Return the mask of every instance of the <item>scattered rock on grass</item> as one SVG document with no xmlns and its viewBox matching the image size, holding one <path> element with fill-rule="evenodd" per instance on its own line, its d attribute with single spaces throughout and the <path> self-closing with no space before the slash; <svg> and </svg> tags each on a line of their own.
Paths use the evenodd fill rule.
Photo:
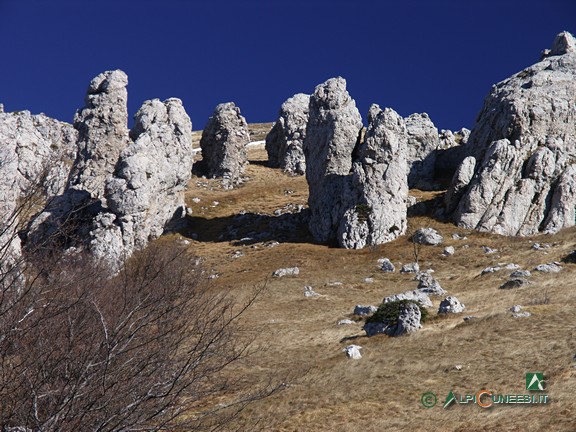
<svg viewBox="0 0 576 432">
<path fill-rule="evenodd" d="M 439 307 L 438 314 L 455 313 L 460 313 L 464 311 L 465 307 L 456 297 L 452 296 L 448 296 L 441 302 Z"/>
<path fill-rule="evenodd" d="M 384 259 L 379 259 L 378 261 L 381 266 L 381 270 L 384 272 L 393 272 L 395 271 L 395 267 L 391 261 L 387 258 L 382 258 Z"/>
<path fill-rule="evenodd" d="M 342 319 L 337 322 L 337 325 L 350 325 L 355 324 L 355 321 L 348 319 Z"/>
<path fill-rule="evenodd" d="M 556 273 L 560 272 L 563 268 L 558 264 L 560 263 L 553 262 L 551 263 L 538 265 L 538 266 L 533 269 L 536 271 L 547 273 Z"/>
<path fill-rule="evenodd" d="M 400 273 L 418 273 L 420 269 L 419 264 L 417 263 L 410 263 L 403 265 L 400 271 Z"/>
<path fill-rule="evenodd" d="M 417 290 L 425 293 L 431 295 L 435 295 L 439 296 L 447 294 L 446 292 L 441 286 L 437 280 L 432 277 L 429 273 L 420 273 L 417 277 L 419 281 L 418 285 Z"/>
<path fill-rule="evenodd" d="M 305 286 L 304 289 L 304 293 L 305 297 L 316 297 L 320 295 L 316 292 L 315 292 L 311 286 Z"/>
<path fill-rule="evenodd" d="M 450 256 L 454 255 L 455 251 L 455 250 L 453 246 L 448 246 L 444 248 L 443 255 L 446 256 Z"/>
<path fill-rule="evenodd" d="M 526 318 L 531 316 L 531 313 L 526 311 L 522 311 L 524 312 L 514 313 L 512 314 L 513 318 Z"/>
<path fill-rule="evenodd" d="M 349 359 L 357 360 L 362 358 L 362 356 L 359 350 L 363 348 L 362 347 L 357 345 L 350 345 L 343 349 Z"/>
<path fill-rule="evenodd" d="M 376 312 L 378 308 L 378 307 L 371 305 L 366 306 L 364 305 L 356 305 L 354 309 L 354 310 L 353 314 L 361 316 L 370 315 Z"/>
<path fill-rule="evenodd" d="M 412 240 L 414 243 L 426 245 L 432 245 L 432 246 L 440 244 L 443 242 L 443 237 L 435 229 L 431 228 L 421 228 L 416 231 L 412 237 Z"/>
<path fill-rule="evenodd" d="M 522 278 L 531 277 L 531 272 L 528 270 L 515 270 L 515 271 L 511 273 L 510 278 Z"/>
<path fill-rule="evenodd" d="M 300 271 L 298 267 L 293 267 L 289 268 L 282 268 L 277 270 L 273 272 L 273 277 L 277 277 L 292 276 L 298 275 Z"/>
</svg>

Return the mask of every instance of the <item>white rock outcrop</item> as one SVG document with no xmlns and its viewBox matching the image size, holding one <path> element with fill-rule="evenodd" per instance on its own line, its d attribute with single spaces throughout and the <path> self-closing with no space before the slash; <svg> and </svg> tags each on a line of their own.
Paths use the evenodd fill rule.
<svg viewBox="0 0 576 432">
<path fill-rule="evenodd" d="M 406 126 L 403 118 L 390 109 L 381 110 L 376 104 L 371 107 L 368 120 L 369 125 L 362 141 L 362 121 L 354 101 L 346 90 L 346 81 L 342 78 L 333 78 L 318 86 L 310 99 L 310 108 L 304 148 L 306 159 L 306 176 L 309 186 L 310 230 L 316 240 L 324 243 L 335 239 L 340 246 L 347 248 L 361 248 L 391 241 L 405 232 L 408 194 L 406 152 Z"/>
<path fill-rule="evenodd" d="M 200 142 L 203 161 L 208 178 L 223 178 L 223 187 L 230 189 L 241 183 L 245 168 L 248 162 L 246 147 L 250 141 L 250 137 L 247 123 L 240 110 L 233 102 L 218 104 L 204 129 Z"/>
<path fill-rule="evenodd" d="M 306 134 L 306 128 L 308 119 L 310 96 L 305 94 L 299 93 L 290 98 L 283 103 L 280 110 L 279 117 L 271 130 L 266 137 L 265 147 L 268 155 L 269 163 L 271 167 L 280 168 L 285 172 L 292 175 L 303 175 L 306 171 L 306 166 L 303 145 Z"/>
<path fill-rule="evenodd" d="M 129 143 L 127 100 L 127 94 L 128 76 L 120 70 L 102 72 L 90 82 L 85 99 L 85 106 L 76 113 L 74 120 L 74 126 L 78 131 L 78 150 L 76 160 L 70 174 L 70 187 L 89 192 L 92 198 L 103 199 L 105 182 L 112 173 L 120 154 Z"/>
<path fill-rule="evenodd" d="M 355 103 L 346 90 L 346 81 L 340 77 L 331 79 L 317 86 L 314 93 L 310 98 L 309 115 L 304 143 L 304 152 L 306 160 L 306 177 L 309 188 L 308 202 L 310 210 L 309 228 L 316 241 L 324 243 L 336 239 L 344 212 L 352 206 L 348 194 L 353 151 L 360 139 L 360 133 L 363 126 L 361 117 Z"/>
<path fill-rule="evenodd" d="M 160 236 L 171 221 L 185 216 L 184 190 L 191 176 L 192 160 L 192 124 L 179 99 L 157 100 L 146 101 L 135 116 L 135 123 L 130 135 L 125 122 L 126 102 L 125 87 L 127 79 L 121 70 L 101 74 L 90 83 L 87 96 L 88 106 L 77 114 L 75 127 L 79 130 L 78 152 L 67 189 L 59 196 L 55 197 L 33 222 L 28 231 L 28 241 L 32 246 L 41 244 L 70 251 L 83 252 L 107 268 L 112 274 L 118 271 L 121 263 L 135 251 L 141 249 L 150 241 Z"/>
<path fill-rule="evenodd" d="M 353 199 L 353 205 L 345 211 L 337 233 L 339 244 L 344 247 L 357 249 L 388 242 L 404 234 L 407 228 L 407 210 L 408 192 L 406 152 L 406 129 L 403 118 L 389 108 L 382 110 L 376 105 L 372 105 L 369 115 L 369 123 L 364 140 L 358 150 L 358 161 L 353 164 L 349 196 Z"/>
<path fill-rule="evenodd" d="M 505 235 L 532 235 L 540 232 L 553 233 L 576 224 L 576 104 L 576 53 L 573 48 L 575 41 L 570 33 L 564 32 L 557 36 L 552 49 L 541 61 L 494 86 L 486 100 L 470 136 L 467 147 L 475 162 L 474 172 L 470 179 L 471 159 L 466 160 L 467 167 L 460 169 L 448 195 L 448 210 L 454 209 L 453 220 L 462 227 Z"/>
</svg>

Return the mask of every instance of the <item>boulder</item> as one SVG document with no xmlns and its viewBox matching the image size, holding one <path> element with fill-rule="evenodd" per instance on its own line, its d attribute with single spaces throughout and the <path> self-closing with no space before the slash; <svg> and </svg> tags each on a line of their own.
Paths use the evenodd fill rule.
<svg viewBox="0 0 576 432">
<path fill-rule="evenodd" d="M 539 265 L 534 268 L 535 271 L 546 273 L 557 273 L 561 271 L 562 270 L 562 266 L 555 262 L 551 262 L 553 263 L 543 264 Z"/>
<path fill-rule="evenodd" d="M 209 178 L 223 178 L 223 187 L 232 188 L 242 182 L 242 178 L 247 162 L 246 146 L 250 141 L 248 126 L 245 119 L 241 114 L 240 110 L 233 102 L 218 104 L 204 129 L 200 142 L 204 167 Z"/>
<path fill-rule="evenodd" d="M 408 263 L 403 265 L 400 270 L 400 273 L 418 273 L 420 270 L 419 264 L 416 262 L 412 263 Z"/>
<path fill-rule="evenodd" d="M 349 359 L 357 360 L 362 358 L 362 356 L 359 350 L 363 348 L 362 347 L 357 345 L 350 345 L 343 349 L 343 350 L 346 354 Z"/>
<path fill-rule="evenodd" d="M 368 337 L 380 334 L 384 334 L 395 337 L 416 332 L 418 330 L 422 327 L 421 322 L 421 313 L 420 309 L 416 303 L 404 301 L 399 304 L 399 311 L 398 316 L 385 322 L 367 322 L 363 327 Z"/>
<path fill-rule="evenodd" d="M 448 210 L 454 209 L 453 218 L 458 226 L 505 235 L 532 235 L 540 232 L 553 233 L 575 224 L 576 190 L 575 178 L 576 170 L 576 128 L 576 111 L 572 103 L 576 98 L 576 53 L 573 48 L 574 38 L 566 31 L 557 36 L 552 49 L 542 60 L 494 86 L 485 101 L 484 106 L 471 133 L 467 146 L 469 155 L 476 159 L 476 167 L 468 184 L 464 185 L 467 174 L 456 179 L 450 190 L 458 190 L 461 197 L 456 205 L 454 198 L 448 201 Z"/>
<path fill-rule="evenodd" d="M 442 288 L 438 281 L 434 278 L 428 273 L 424 272 L 417 275 L 417 279 L 420 281 L 417 287 L 417 290 L 425 293 L 429 295 L 434 295 L 438 296 L 445 295 L 446 291 Z"/>
<path fill-rule="evenodd" d="M 441 302 L 439 307 L 438 314 L 456 313 L 460 313 L 464 311 L 465 307 L 456 297 L 452 296 L 448 296 Z"/>
<path fill-rule="evenodd" d="M 524 278 L 531 277 L 531 272 L 528 270 L 516 270 L 510 274 L 510 278 Z"/>
<path fill-rule="evenodd" d="M 381 267 L 380 267 L 383 272 L 393 272 L 395 271 L 395 267 L 391 261 L 387 258 L 385 258 L 378 261 Z"/>
<path fill-rule="evenodd" d="M 120 154 L 129 143 L 127 100 L 127 92 L 128 76 L 120 70 L 102 72 L 90 82 L 85 99 L 85 106 L 76 113 L 74 120 L 74 127 L 78 132 L 78 149 L 76 159 L 69 176 L 69 186 L 81 190 L 89 192 L 92 198 L 102 199 L 104 195 L 105 182 L 114 170 Z"/>
<path fill-rule="evenodd" d="M 299 275 L 300 271 L 298 267 L 292 267 L 288 268 L 280 268 L 273 272 L 272 276 L 275 277 L 279 277 L 277 278 L 288 276 L 294 276 Z"/>
<path fill-rule="evenodd" d="M 431 228 L 420 228 L 414 233 L 412 237 L 412 241 L 417 244 L 430 245 L 434 246 L 443 243 L 443 237 L 435 229 Z"/>
<path fill-rule="evenodd" d="M 403 120 L 405 120 L 407 135 L 407 160 L 409 173 L 408 176 L 408 184 L 410 188 L 415 188 L 425 190 L 434 189 L 433 183 L 435 176 L 436 151 L 439 146 L 439 136 L 438 131 L 426 112 L 421 114 L 413 114 Z"/>
<path fill-rule="evenodd" d="M 455 248 L 452 246 L 448 246 L 444 248 L 443 255 L 446 256 L 451 256 L 455 254 Z"/>
<path fill-rule="evenodd" d="M 310 96 L 301 93 L 295 95 L 284 102 L 280 110 L 279 117 L 271 130 L 266 137 L 266 142 L 265 146 L 268 156 L 269 163 L 271 167 L 280 168 L 285 172 L 292 175 L 301 175 L 305 174 L 306 166 L 303 147 L 308 119 Z"/>
</svg>

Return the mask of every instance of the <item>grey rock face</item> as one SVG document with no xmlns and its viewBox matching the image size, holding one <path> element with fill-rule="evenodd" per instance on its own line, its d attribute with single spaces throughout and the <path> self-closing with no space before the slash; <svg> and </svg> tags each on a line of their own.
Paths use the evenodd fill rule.
<svg viewBox="0 0 576 432">
<path fill-rule="evenodd" d="M 76 113 L 74 120 L 74 126 L 78 131 L 78 152 L 70 176 L 70 186 L 82 190 L 88 191 L 93 198 L 101 199 L 104 194 L 104 188 L 107 177 L 111 175 L 120 154 L 129 143 L 127 100 L 127 91 L 128 77 L 122 70 L 103 72 L 90 82 L 85 99 L 85 106 Z"/>
<path fill-rule="evenodd" d="M 341 247 L 359 248 L 391 241 L 406 231 L 406 204 L 408 197 L 406 154 L 406 128 L 403 119 L 391 109 L 382 110 L 376 105 L 372 106 L 369 113 L 369 124 L 363 142 L 361 136 L 362 123 L 360 115 L 353 101 L 346 90 L 346 81 L 341 78 L 333 78 L 318 86 L 310 99 L 310 110 L 304 145 L 306 160 L 306 177 L 309 185 L 310 231 L 318 242 L 325 242 L 336 239 Z"/>
<path fill-rule="evenodd" d="M 436 151 L 440 144 L 438 131 L 426 112 L 421 114 L 413 114 L 405 119 L 408 145 L 407 148 L 407 159 L 409 172 L 408 177 L 408 183 L 410 188 L 416 188 L 426 190 L 433 189 L 433 183 L 435 175 Z"/>
<path fill-rule="evenodd" d="M 455 313 L 460 313 L 464 311 L 465 307 L 456 297 L 452 296 L 448 296 L 441 302 L 439 307 L 438 314 Z"/>
<path fill-rule="evenodd" d="M 451 189 L 465 190 L 457 206 L 450 201 L 450 206 L 455 207 L 454 220 L 459 226 L 506 235 L 531 235 L 541 232 L 552 233 L 575 224 L 576 187 L 574 183 L 576 148 L 576 108 L 573 102 L 576 98 L 576 52 L 571 48 L 573 39 L 572 35 L 565 33 L 558 36 L 551 55 L 508 79 L 494 86 L 484 105 L 472 132 L 467 146 L 477 162 L 474 174 L 466 188 L 462 185 L 464 177 L 457 179 L 460 184 Z"/>
<path fill-rule="evenodd" d="M 101 259 L 107 259 L 111 252 L 108 244 L 116 242 L 109 238 L 113 233 L 121 238 L 116 241 L 124 246 L 119 249 L 125 255 L 130 256 L 134 250 L 142 249 L 148 242 L 159 237 L 164 230 L 167 223 L 177 215 L 183 216 L 185 212 L 184 191 L 191 176 L 192 162 L 192 124 L 183 107 L 181 100 L 173 98 L 162 102 L 157 99 L 146 101 L 135 115 L 135 123 L 130 135 L 133 140 L 120 155 L 114 175 L 108 178 L 105 190 L 108 207 L 116 217 L 115 224 L 120 230 L 113 229 L 96 222 L 97 228 L 93 232 L 92 251 L 95 256 Z"/>
<path fill-rule="evenodd" d="M 241 114 L 239 108 L 232 102 L 218 105 L 203 131 L 200 142 L 203 160 L 207 170 L 207 175 L 211 178 L 223 177 L 223 187 L 232 188 L 242 182 L 242 178 L 247 162 L 246 146 L 250 141 L 248 126 L 245 119 Z"/>
<path fill-rule="evenodd" d="M 476 160 L 472 155 L 464 159 L 457 169 L 454 175 L 450 186 L 445 195 L 445 203 L 447 212 L 451 213 L 455 210 L 459 203 L 462 196 L 468 187 L 473 177 L 476 165 Z"/>
<path fill-rule="evenodd" d="M 421 313 L 419 307 L 414 303 L 408 302 L 400 306 L 400 310 L 396 322 L 376 323 L 377 322 L 364 324 L 364 329 L 368 337 L 378 334 L 384 334 L 395 337 L 416 332 L 421 328 Z"/>
<path fill-rule="evenodd" d="M 306 166 L 303 147 L 308 119 L 310 96 L 303 94 L 297 94 L 283 102 L 279 115 L 279 117 L 272 129 L 266 137 L 266 143 L 265 147 L 268 154 L 269 163 L 273 167 L 277 167 L 292 175 L 303 175 L 306 171 Z"/>
<path fill-rule="evenodd" d="M 348 194 L 352 164 L 352 153 L 358 141 L 362 125 L 362 120 L 355 103 L 346 90 L 346 81 L 342 78 L 333 78 L 317 86 L 310 99 L 309 116 L 304 143 L 304 151 L 306 159 L 306 177 L 309 187 L 309 206 L 311 213 L 309 228 L 315 239 L 320 242 L 326 242 L 335 239 L 344 213 L 353 205 Z"/>
<path fill-rule="evenodd" d="M 130 134 L 131 139 L 126 135 L 126 145 L 114 161 L 97 159 L 109 149 L 111 153 L 105 156 L 109 159 L 124 140 L 124 135 L 114 133 L 128 128 L 115 123 L 119 118 L 115 113 L 125 112 L 126 107 L 109 106 L 107 113 L 110 118 L 101 113 L 101 131 L 93 130 L 95 119 L 101 108 L 95 101 L 111 103 L 110 96 L 119 93 L 116 103 L 125 104 L 124 86 L 126 81 L 123 73 L 116 71 L 102 74 L 92 81 L 89 99 L 97 113 L 89 116 L 85 109 L 79 112 L 86 116 L 85 123 L 93 125 L 80 132 L 78 155 L 74 169 L 76 173 L 65 192 L 53 200 L 29 228 L 28 238 L 31 244 L 37 244 L 49 240 L 55 242 L 54 247 L 62 247 L 71 251 L 87 251 L 89 257 L 104 264 L 112 274 L 118 272 L 120 263 L 135 251 L 141 249 L 150 241 L 160 236 L 171 221 L 178 219 L 185 214 L 183 192 L 191 176 L 192 160 L 192 125 L 179 99 L 155 100 L 145 102 L 135 116 L 135 124 Z M 107 136 L 116 136 L 115 143 L 101 141 Z"/>
<path fill-rule="evenodd" d="M 536 271 L 544 273 L 557 273 L 561 271 L 562 270 L 562 266 L 554 262 L 553 263 L 543 264 L 537 266 L 533 269 Z"/>
<path fill-rule="evenodd" d="M 434 246 L 443 243 L 443 237 L 435 229 L 431 228 L 421 228 L 416 231 L 412 237 L 412 241 L 417 244 L 430 245 Z"/>
<path fill-rule="evenodd" d="M 71 163 L 74 159 L 76 147 L 76 132 L 71 125 L 50 118 L 43 115 L 31 115 L 28 111 L 5 113 L 2 108 L 0 115 L 0 280 L 0 288 L 15 286 L 24 281 L 22 270 L 22 249 L 18 231 L 26 221 L 21 218 L 32 208 L 49 201 L 63 190 L 66 184 Z"/>
<path fill-rule="evenodd" d="M 391 109 L 381 110 L 376 104 L 370 108 L 370 122 L 358 154 L 360 161 L 354 164 L 350 187 L 352 191 L 347 195 L 354 198 L 354 206 L 346 210 L 338 230 L 338 239 L 341 246 L 356 249 L 388 242 L 407 232 L 407 208 L 408 194 L 406 154 L 406 130 L 403 119 Z"/>
</svg>

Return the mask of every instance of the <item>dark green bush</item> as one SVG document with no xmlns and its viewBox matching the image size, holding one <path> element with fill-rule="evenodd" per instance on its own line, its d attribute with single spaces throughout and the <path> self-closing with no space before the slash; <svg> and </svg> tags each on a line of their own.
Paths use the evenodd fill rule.
<svg viewBox="0 0 576 432">
<path fill-rule="evenodd" d="M 412 303 L 416 304 L 419 308 L 421 313 L 421 321 L 423 324 L 426 320 L 428 315 L 428 310 L 420 304 L 422 303 L 412 300 L 397 300 L 386 303 L 382 303 L 374 314 L 366 319 L 366 323 L 384 323 L 388 325 L 394 325 L 396 324 L 401 311 L 407 304 Z"/>
</svg>

